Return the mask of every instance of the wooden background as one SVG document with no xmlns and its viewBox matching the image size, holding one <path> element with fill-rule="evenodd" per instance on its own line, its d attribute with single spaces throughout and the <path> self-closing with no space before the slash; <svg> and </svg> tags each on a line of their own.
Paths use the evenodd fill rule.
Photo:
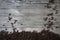
<svg viewBox="0 0 60 40">
<path fill-rule="evenodd" d="M 42 28 L 44 23 L 43 16 L 44 18 L 47 14 L 48 13 L 50 12 L 48 8 L 44 7 L 46 6 L 46 2 L 47 4 L 49 0 L 21 0 L 23 1 L 15 0 L 0 0 L 0 30 L 4 30 L 5 28 L 9 29 L 6 31 L 12 31 L 12 28 L 10 23 L 6 21 L 8 21 L 8 14 L 11 13 L 13 15 L 11 15 L 13 18 L 12 23 L 14 19 L 18 20 L 16 24 L 15 23 L 15 27 L 18 29 L 16 30 L 21 30 L 19 31 L 23 30 L 30 31 L 35 30 L 39 31 L 43 29 L 44 28 Z M 59 0 L 55 0 L 55 5 L 57 5 L 57 10 L 59 10 L 57 15 L 55 17 L 57 20 L 56 26 L 60 26 L 60 1 Z M 53 31 L 60 34 L 60 29 L 58 28 L 59 29 L 54 29 Z M 3 26 L 4 23 L 5 26 Z M 21 25 L 22 24 L 24 25 Z"/>
</svg>

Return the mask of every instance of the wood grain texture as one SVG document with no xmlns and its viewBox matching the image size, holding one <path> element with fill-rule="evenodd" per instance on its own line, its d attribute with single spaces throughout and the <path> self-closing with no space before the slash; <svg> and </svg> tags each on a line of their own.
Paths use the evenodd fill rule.
<svg viewBox="0 0 60 40">
<path fill-rule="evenodd" d="M 45 7 L 47 2 L 48 3 L 48 0 L 30 0 L 28 1 L 28 0 L 25 0 L 25 1 L 19 3 L 19 1 L 17 1 L 16 2 L 14 1 L 12 2 L 12 1 L 10 1 L 9 2 L 6 0 L 6 1 L 2 1 L 0 2 L 1 4 L 0 4 L 0 29 L 3 30 L 1 28 L 3 28 L 4 29 L 5 27 L 2 26 L 4 24 L 6 25 L 7 28 L 11 28 L 11 26 L 10 23 L 7 22 L 8 21 L 8 14 L 11 13 L 12 15 L 11 15 L 13 17 L 13 19 L 17 19 L 18 20 L 17 23 L 15 25 L 16 28 L 26 29 L 25 28 L 40 28 L 41 29 L 43 27 L 44 21 L 43 21 L 43 17 L 45 17 L 50 11 L 49 11 L 50 9 L 48 9 Z M 58 14 L 55 16 L 58 22 L 58 24 L 57 25 L 60 26 L 60 1 L 58 0 L 55 1 L 57 6 Z M 22 26 L 21 24 L 23 24 Z M 1 2 L 2 2 L 2 3 Z M 30 2 L 31 2 L 31 3 Z M 13 20 L 12 20 L 13 21 Z M 59 31 L 60 32 L 60 31 Z"/>
</svg>

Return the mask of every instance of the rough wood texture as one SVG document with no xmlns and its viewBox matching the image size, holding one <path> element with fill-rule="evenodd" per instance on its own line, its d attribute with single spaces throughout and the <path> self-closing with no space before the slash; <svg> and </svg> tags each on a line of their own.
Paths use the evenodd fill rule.
<svg viewBox="0 0 60 40">
<path fill-rule="evenodd" d="M 44 6 L 46 6 L 46 3 L 48 3 L 48 0 L 26 0 L 22 1 L 24 0 L 20 1 L 14 0 L 16 1 L 12 0 L 4 0 L 6 1 L 0 0 L 0 30 L 5 29 L 5 27 L 1 25 L 5 24 L 9 31 L 10 29 L 11 31 L 11 26 L 9 22 L 7 22 L 8 20 L 8 14 L 11 13 L 12 15 L 10 16 L 14 17 L 12 18 L 18 20 L 16 24 L 15 25 L 16 28 L 21 28 L 18 30 L 22 29 L 29 28 L 36 28 L 32 30 L 35 30 L 37 28 L 41 28 L 37 30 L 43 29 L 42 28 L 44 23 L 43 18 L 44 16 L 45 18 L 46 14 L 50 12 L 49 9 L 48 9 Z M 59 10 L 57 15 L 56 16 L 57 20 L 57 24 L 55 25 L 60 26 L 60 7 L 59 9 L 60 5 L 60 1 L 58 0 L 54 1 L 56 2 L 57 8 Z M 56 31 L 60 32 L 59 30 Z M 12 21 L 13 23 L 13 20 Z M 24 25 L 21 25 L 22 24 Z M 27 29 L 27 30 L 28 30 L 29 29 Z"/>
</svg>

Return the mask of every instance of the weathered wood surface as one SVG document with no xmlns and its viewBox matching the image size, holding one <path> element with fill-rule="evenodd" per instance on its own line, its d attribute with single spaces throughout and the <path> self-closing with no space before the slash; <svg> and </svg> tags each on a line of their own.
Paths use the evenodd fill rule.
<svg viewBox="0 0 60 40">
<path fill-rule="evenodd" d="M 43 26 L 44 23 L 44 21 L 43 21 L 43 17 L 45 17 L 47 13 L 49 13 L 50 12 L 49 9 L 46 8 L 46 7 L 43 7 L 46 6 L 46 3 L 48 3 L 48 0 L 39 0 L 37 1 L 37 0 L 24 0 L 25 1 L 20 2 L 16 0 L 14 1 L 14 0 L 12 1 L 12 0 L 7 1 L 7 0 L 3 1 L 3 0 L 0 0 L 0 30 L 2 30 L 6 28 L 4 26 L 1 25 L 5 24 L 8 29 L 8 30 L 11 30 L 13 28 L 11 27 L 10 23 L 7 22 L 8 21 L 8 15 L 9 13 L 12 13 L 12 17 L 13 17 L 13 19 L 15 19 L 19 21 L 15 25 L 15 27 L 20 29 L 25 29 L 26 28 L 26 30 L 29 30 L 27 28 L 40 28 L 40 29 L 38 29 L 38 30 L 41 30 Z M 56 15 L 56 18 L 57 18 L 57 23 L 56 24 L 59 26 L 60 26 L 60 1 L 59 0 L 56 0 L 56 5 L 57 5 L 57 8 L 59 11 L 58 11 L 58 14 Z M 59 29 L 57 29 L 55 31 L 57 31 L 60 32 Z M 22 23 L 23 25 L 21 25 Z M 33 29 L 34 30 L 34 29 Z M 37 29 L 36 29 L 37 30 Z"/>
</svg>

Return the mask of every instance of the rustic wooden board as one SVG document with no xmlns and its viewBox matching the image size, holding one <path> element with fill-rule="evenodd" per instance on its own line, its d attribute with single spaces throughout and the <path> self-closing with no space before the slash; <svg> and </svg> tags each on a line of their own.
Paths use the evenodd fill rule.
<svg viewBox="0 0 60 40">
<path fill-rule="evenodd" d="M 42 28 L 44 23 L 43 18 L 44 16 L 45 18 L 46 14 L 50 12 L 49 9 L 48 9 L 44 6 L 46 6 L 46 3 L 48 3 L 48 0 L 36 0 L 38 1 L 34 0 L 28 0 L 30 1 L 26 0 L 26 2 L 25 0 L 23 4 L 23 2 L 21 3 L 15 2 L 11 3 L 10 1 L 10 3 L 6 1 L 0 1 L 1 5 L 0 3 L 0 30 L 2 30 L 6 27 L 2 26 L 4 23 L 9 30 L 12 29 L 10 23 L 6 22 L 8 21 L 8 14 L 11 13 L 14 20 L 15 19 L 19 21 L 15 24 L 16 29 L 17 28 L 23 29 L 27 28 L 40 28 L 41 31 Z M 58 12 L 58 16 L 57 14 L 56 17 L 59 23 L 56 25 L 60 26 L 60 6 L 60 2 L 59 4 L 60 1 L 59 1 L 56 0 L 57 9 L 59 10 Z M 31 3 L 29 2 L 32 1 Z M 22 24 L 24 25 L 21 25 Z M 38 29 L 38 30 L 39 30 L 40 29 Z M 59 32 L 60 32 L 60 31 L 59 30 Z"/>
</svg>

